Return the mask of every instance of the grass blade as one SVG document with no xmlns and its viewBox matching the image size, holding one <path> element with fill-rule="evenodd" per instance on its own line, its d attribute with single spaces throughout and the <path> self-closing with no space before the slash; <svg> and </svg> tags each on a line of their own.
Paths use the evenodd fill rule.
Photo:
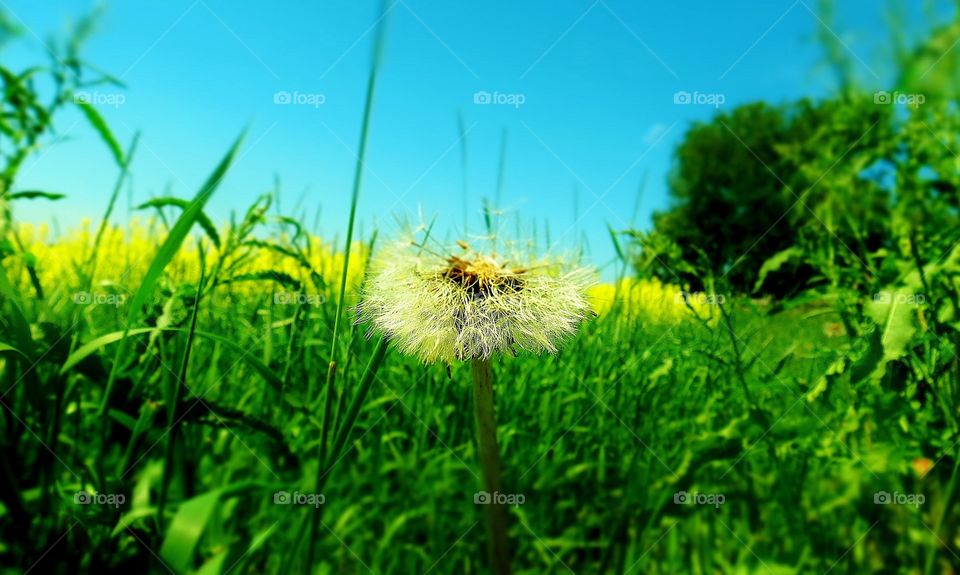
<svg viewBox="0 0 960 575">
<path fill-rule="evenodd" d="M 160 556 L 163 562 L 177 573 L 186 573 L 192 565 L 195 550 L 209 520 L 218 506 L 221 490 L 216 490 L 201 495 L 182 503 L 167 532 L 160 550 Z"/>
<path fill-rule="evenodd" d="M 55 201 L 63 198 L 67 196 L 64 194 L 48 192 L 37 190 L 31 190 L 27 191 L 24 191 L 12 193 L 6 196 L 6 199 L 10 200 L 23 199 L 43 199 Z"/>
<path fill-rule="evenodd" d="M 326 386 L 327 390 L 322 426 L 320 451 L 318 457 L 317 484 L 321 484 L 328 454 L 326 445 L 332 422 L 331 412 L 335 394 L 334 388 L 336 377 L 336 356 L 340 324 L 346 297 L 346 288 L 359 193 L 361 189 L 374 99 L 385 34 L 385 25 L 383 21 L 387 12 L 385 4 L 381 6 L 381 15 L 374 47 L 373 61 L 369 72 L 358 156 L 355 170 L 354 179 L 345 245 L 343 265 L 340 281 L 339 295 L 331 340 L 330 357 Z M 320 513 L 315 511 L 310 517 L 306 569 L 312 569 L 317 531 L 319 523 Z M 308 402 L 312 403 L 313 399 L 312 389 L 308 389 Z M 311 378 L 311 387 L 313 382 L 315 378 Z"/>
<path fill-rule="evenodd" d="M 118 166 L 122 167 L 126 164 L 123 151 L 106 122 L 96 109 L 89 102 L 77 101 L 76 104 L 83 113 L 90 124 L 99 134 L 111 152 Z"/>
<path fill-rule="evenodd" d="M 134 336 L 151 333 L 156 331 L 187 332 L 180 328 L 137 328 L 109 333 L 99 337 L 83 345 L 69 356 L 60 370 L 61 376 L 75 367 L 86 358 L 92 355 L 105 346 Z M 196 330 L 195 335 L 214 341 L 237 353 L 241 359 L 261 375 L 267 383 L 279 390 L 283 388 L 282 379 L 272 369 L 233 340 L 225 336 L 219 334 Z"/>
<path fill-rule="evenodd" d="M 154 198 L 134 208 L 140 210 L 151 208 L 162 210 L 162 208 L 171 206 L 180 208 L 186 211 L 190 206 L 190 202 L 181 198 L 169 197 L 162 197 L 158 198 Z M 197 224 L 201 226 L 214 244 L 215 246 L 220 247 L 220 237 L 215 225 L 206 214 L 200 211 L 197 216 Z"/>
</svg>

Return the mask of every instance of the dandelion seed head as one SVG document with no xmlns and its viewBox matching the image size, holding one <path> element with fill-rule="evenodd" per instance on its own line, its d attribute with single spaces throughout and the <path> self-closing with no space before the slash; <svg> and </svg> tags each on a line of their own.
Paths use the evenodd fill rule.
<svg viewBox="0 0 960 575">
<path fill-rule="evenodd" d="M 593 313 L 585 292 L 595 281 L 593 270 L 566 265 L 562 260 L 521 262 L 518 258 L 504 258 L 492 253 L 476 253 L 465 242 L 458 242 L 459 255 L 442 255 L 408 243 L 390 245 L 373 258 L 358 308 L 358 321 L 370 323 L 372 329 L 390 337 L 401 352 L 417 356 L 425 362 L 486 359 L 497 353 L 515 353 L 519 350 L 554 353 L 563 341 L 574 335 L 584 319 Z"/>
</svg>

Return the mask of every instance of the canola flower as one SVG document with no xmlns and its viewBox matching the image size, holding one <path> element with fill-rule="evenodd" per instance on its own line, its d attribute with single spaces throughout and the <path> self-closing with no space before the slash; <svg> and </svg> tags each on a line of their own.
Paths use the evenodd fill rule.
<svg viewBox="0 0 960 575">
<path fill-rule="evenodd" d="M 359 308 L 359 319 L 390 338 L 401 352 L 415 356 L 426 362 L 487 359 L 498 353 L 516 353 L 518 348 L 535 353 L 556 352 L 559 344 L 574 334 L 582 321 L 592 313 L 586 292 L 593 282 L 593 272 L 584 268 L 562 269 L 558 262 L 534 262 L 523 264 L 491 254 L 477 253 L 461 241 L 458 255 L 443 256 L 423 251 L 416 245 L 400 244 L 392 246 L 373 258 Z"/>
<path fill-rule="evenodd" d="M 623 311 L 642 316 L 657 324 L 673 325 L 685 321 L 690 321 L 692 317 L 688 304 L 701 317 L 716 317 L 711 312 L 710 300 L 702 294 L 687 294 L 675 285 L 664 283 L 657 279 L 625 278 L 616 283 L 605 283 L 592 286 L 588 293 L 595 312 L 602 316 L 613 312 L 618 303 Z"/>
<path fill-rule="evenodd" d="M 100 242 L 98 263 L 92 283 L 95 287 L 110 288 L 121 291 L 134 291 L 147 270 L 154 256 L 165 239 L 165 233 L 155 220 L 134 218 L 125 226 L 107 225 Z M 79 227 L 55 238 L 47 224 L 17 223 L 15 231 L 36 268 L 39 280 L 44 287 L 59 289 L 63 292 L 84 287 L 78 284 L 79 272 L 92 255 L 97 227 L 85 219 Z M 307 283 L 309 272 L 295 259 L 273 250 L 249 246 L 235 254 L 235 265 L 231 265 L 231 275 L 236 276 L 264 271 L 278 272 Z M 340 276 L 344 260 L 343 254 L 329 243 L 310 235 L 307 239 L 306 261 L 314 271 L 331 286 Z M 196 282 L 199 275 L 200 255 L 195 245 L 187 241 L 164 271 L 174 283 Z M 348 284 L 352 293 L 359 287 L 365 266 L 367 248 L 357 244 L 348 269 Z M 231 290 L 238 295 L 255 295 L 263 293 L 263 286 L 251 281 L 232 284 Z M 25 269 L 18 269 L 10 262 L 4 263 L 16 272 L 12 278 L 23 289 L 29 289 L 29 278 Z M 207 261 L 211 261 L 219 255 L 215 248 L 208 246 Z M 274 243 L 283 243 L 287 238 L 279 237 Z M 335 290 L 331 290 L 330 297 L 336 296 Z"/>
<path fill-rule="evenodd" d="M 683 292 L 676 286 L 653 279 L 626 278 L 614 283 L 592 283 L 592 274 L 582 269 L 575 269 L 561 284 L 569 289 L 564 297 L 584 288 L 591 310 L 601 316 L 613 313 L 617 304 L 628 313 L 641 315 L 655 323 L 670 325 L 691 319 L 691 313 L 682 300 Z M 34 264 L 41 284 L 56 297 L 55 287 L 65 291 L 82 287 L 75 284 L 77 272 L 92 254 L 96 227 L 85 219 L 79 227 L 57 236 L 47 224 L 16 223 L 15 230 Z M 163 231 L 154 219 L 134 218 L 124 227 L 108 225 L 100 244 L 100 255 L 93 286 L 123 291 L 134 291 L 164 239 Z M 236 275 L 264 270 L 273 270 L 306 281 L 304 271 L 297 262 L 274 251 L 255 249 L 244 254 L 243 261 L 233 270 Z M 310 236 L 308 261 L 314 270 L 332 286 L 338 280 L 343 263 L 342 251 L 320 238 Z M 176 283 L 195 282 L 199 263 L 199 254 L 194 244 L 187 242 L 167 267 L 167 275 Z M 448 264 L 441 258 L 425 259 L 403 245 L 393 252 L 392 273 L 402 272 L 401 263 L 416 259 L 415 266 L 431 266 L 440 272 Z M 353 293 L 360 287 L 366 265 L 366 246 L 358 244 L 354 249 L 348 272 L 349 293 Z M 516 275 L 526 280 L 528 301 L 536 292 L 531 284 L 538 281 L 543 289 L 549 290 L 548 284 L 558 279 L 555 267 Z M 535 352 L 552 352 L 570 333 L 556 333 L 545 341 L 553 345 L 539 345 L 536 336 L 526 345 L 518 343 L 515 347 Z M 20 288 L 29 292 L 30 282 L 26 270 L 8 260 L 4 264 Z M 239 295 L 262 292 L 262 287 L 250 282 L 236 283 L 231 289 Z M 710 315 L 709 305 L 695 297 L 688 298 L 692 307 L 703 317 Z M 502 345 L 486 347 L 493 353 L 513 350 L 504 345 L 510 340 L 505 336 L 497 340 Z M 371 264 L 371 272 L 392 261 L 386 257 L 376 257 Z M 401 292 L 395 283 L 382 303 Z M 398 321 L 411 313 L 407 305 L 392 321 Z M 415 355 L 421 355 L 415 347 L 401 349 Z M 437 348 L 431 361 L 439 361 L 441 349 Z M 217 254 L 215 249 L 208 252 L 208 261 Z M 446 360 L 456 356 L 447 349 Z M 560 292 L 547 291 L 546 295 L 558 296 Z M 548 301 L 557 302 L 562 298 L 553 297 Z M 562 306 L 561 311 L 576 308 Z"/>
</svg>

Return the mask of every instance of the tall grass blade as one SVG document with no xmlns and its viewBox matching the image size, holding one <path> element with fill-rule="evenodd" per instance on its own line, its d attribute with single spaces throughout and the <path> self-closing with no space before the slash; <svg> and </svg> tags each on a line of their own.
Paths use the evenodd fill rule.
<svg viewBox="0 0 960 575">
<path fill-rule="evenodd" d="M 186 210 L 190 207 L 191 202 L 181 198 L 171 197 L 158 197 L 150 200 L 137 206 L 135 210 L 141 210 L 149 208 L 161 209 L 172 206 Z M 217 230 L 211 219 L 201 210 L 197 216 L 197 224 L 201 226 L 216 247 L 220 248 L 220 238 Z"/>
<path fill-rule="evenodd" d="M 126 163 L 123 151 L 106 122 L 93 105 L 87 102 L 79 101 L 75 103 L 83 113 L 90 124 L 99 134 L 113 156 L 118 166 L 125 167 Z"/>
<path fill-rule="evenodd" d="M 327 442 L 332 422 L 332 407 L 335 395 L 334 388 L 336 377 L 336 363 L 340 325 L 346 298 L 346 289 L 358 200 L 361 188 L 374 99 L 385 37 L 385 15 L 387 11 L 385 3 L 381 6 L 381 14 L 374 46 L 373 57 L 368 79 L 358 155 L 354 176 L 351 204 L 345 241 L 344 256 L 339 289 L 339 297 L 336 309 L 332 334 L 326 385 L 327 391 L 323 413 L 320 450 L 318 457 L 317 485 L 322 481 L 322 475 L 328 454 L 327 449 Z M 307 545 L 307 568 L 312 569 L 317 532 L 320 515 L 319 511 L 315 511 L 310 517 Z M 308 402 L 313 403 L 313 391 L 308 388 Z M 315 378 L 311 378 L 311 385 Z"/>
</svg>

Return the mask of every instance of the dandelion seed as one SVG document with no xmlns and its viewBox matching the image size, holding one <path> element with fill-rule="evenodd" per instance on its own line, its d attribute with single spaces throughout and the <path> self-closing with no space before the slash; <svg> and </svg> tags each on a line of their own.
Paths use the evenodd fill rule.
<svg viewBox="0 0 960 575">
<path fill-rule="evenodd" d="M 372 323 L 372 329 L 388 336 L 401 352 L 417 356 L 425 362 L 486 359 L 498 353 L 516 353 L 517 349 L 538 353 L 555 353 L 563 341 L 575 334 L 582 321 L 593 313 L 585 293 L 593 283 L 593 272 L 584 268 L 565 269 L 561 262 L 532 262 L 522 266 L 515 260 L 477 252 L 464 242 L 458 242 L 461 254 L 444 256 L 406 244 L 393 245 L 374 258 L 358 310 L 360 321 Z"/>
</svg>

